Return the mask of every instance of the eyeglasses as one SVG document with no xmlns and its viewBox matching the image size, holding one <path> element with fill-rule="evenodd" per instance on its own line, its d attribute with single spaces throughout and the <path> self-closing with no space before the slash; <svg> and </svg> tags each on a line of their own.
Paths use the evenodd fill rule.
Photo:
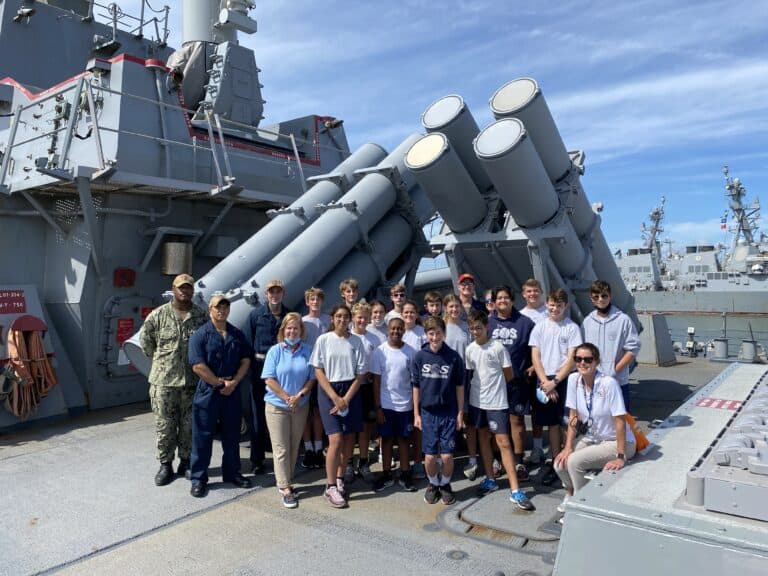
<svg viewBox="0 0 768 576">
<path fill-rule="evenodd" d="M 579 363 L 584 363 L 588 365 L 592 364 L 594 360 L 594 357 L 590 356 L 574 356 L 574 362 L 578 364 Z"/>
<path fill-rule="evenodd" d="M 486 304 L 493 303 L 493 299 L 489 298 L 485 300 L 485 302 Z"/>
</svg>

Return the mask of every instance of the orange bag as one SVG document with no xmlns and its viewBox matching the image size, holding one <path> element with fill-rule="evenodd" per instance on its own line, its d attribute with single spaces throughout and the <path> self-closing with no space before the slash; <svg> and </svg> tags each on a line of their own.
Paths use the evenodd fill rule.
<svg viewBox="0 0 768 576">
<path fill-rule="evenodd" d="M 647 437 L 637 424 L 636 420 L 628 413 L 626 415 L 626 420 L 635 437 L 636 447 L 636 453 L 641 453 L 650 446 L 650 442 Z"/>
</svg>

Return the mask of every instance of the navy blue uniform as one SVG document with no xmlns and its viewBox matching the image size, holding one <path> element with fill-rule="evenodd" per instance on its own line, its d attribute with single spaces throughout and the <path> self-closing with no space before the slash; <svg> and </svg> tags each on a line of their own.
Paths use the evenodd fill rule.
<svg viewBox="0 0 768 576">
<path fill-rule="evenodd" d="M 191 463 L 191 479 L 193 483 L 207 483 L 213 440 L 217 422 L 221 422 L 221 440 L 223 449 L 222 468 L 223 481 L 230 481 L 240 473 L 239 442 L 242 400 L 238 389 L 228 396 L 221 395 L 220 389 L 224 387 L 213 386 L 199 379 L 193 401 L 193 423 Z M 217 377 L 230 378 L 236 375 L 243 359 L 252 357 L 252 350 L 242 332 L 231 324 L 226 325 L 226 340 L 220 335 L 211 320 L 194 333 L 189 342 L 189 364 L 205 364 Z"/>
<path fill-rule="evenodd" d="M 500 319 L 495 311 L 489 316 L 489 337 L 500 341 L 505 347 L 509 353 L 513 369 L 513 378 L 507 385 L 509 413 L 518 416 L 523 416 L 529 411 L 531 395 L 531 384 L 526 375 L 526 371 L 532 366 L 531 351 L 529 344 L 530 335 L 535 325 L 532 320 L 513 308 L 510 317 L 505 319 Z"/>
<path fill-rule="evenodd" d="M 412 367 L 412 386 L 420 390 L 419 405 L 422 421 L 422 451 L 428 455 L 445 454 L 452 454 L 455 449 L 456 418 L 458 411 L 457 388 L 464 385 L 466 373 L 464 365 L 459 354 L 444 343 L 437 353 L 431 351 L 428 344 L 416 353 Z"/>
<path fill-rule="evenodd" d="M 250 433 L 250 461 L 255 466 L 261 466 L 264 462 L 268 434 L 265 418 L 265 403 L 266 383 L 261 377 L 266 355 L 270 348 L 277 343 L 277 337 L 280 325 L 290 310 L 281 304 L 281 311 L 277 316 L 271 313 L 267 304 L 260 304 L 251 311 L 248 321 L 248 326 L 255 358 L 251 367 L 251 390 L 250 399 L 252 414 Z"/>
</svg>

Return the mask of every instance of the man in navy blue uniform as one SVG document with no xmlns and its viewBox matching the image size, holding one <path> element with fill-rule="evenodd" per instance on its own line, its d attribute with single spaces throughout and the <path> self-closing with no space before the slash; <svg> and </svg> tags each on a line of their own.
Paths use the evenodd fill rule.
<svg viewBox="0 0 768 576">
<path fill-rule="evenodd" d="M 514 292 L 508 285 L 499 285 L 494 288 L 491 294 L 496 308 L 489 318 L 489 334 L 492 339 L 499 340 L 509 352 L 513 370 L 513 379 L 507 383 L 508 405 L 517 475 L 519 481 L 525 481 L 529 479 L 528 471 L 522 463 L 525 443 L 525 423 L 524 418 L 530 407 L 530 384 L 526 377 L 527 370 L 532 366 L 531 351 L 529 345 L 529 338 L 535 324 L 531 319 L 521 314 L 514 306 Z"/>
<path fill-rule="evenodd" d="M 230 302 L 221 294 L 212 297 L 209 303 L 210 320 L 192 335 L 189 345 L 189 361 L 194 372 L 199 378 L 193 401 L 193 420 L 191 466 L 191 495 L 199 498 L 207 495 L 208 469 L 210 463 L 213 439 L 217 424 L 221 423 L 221 439 L 223 451 L 222 466 L 222 480 L 246 489 L 252 485 L 240 472 L 239 442 L 242 400 L 237 386 L 247 374 L 251 362 L 252 350 L 242 332 L 227 321 L 230 310 Z"/>
<path fill-rule="evenodd" d="M 277 343 L 277 334 L 282 321 L 290 310 L 283 305 L 282 301 L 285 295 L 284 282 L 276 279 L 268 281 L 265 291 L 266 303 L 259 304 L 251 311 L 248 321 L 254 356 L 251 379 L 251 403 L 252 415 L 250 431 L 251 439 L 250 460 L 253 474 L 260 474 L 264 472 L 264 463 L 268 434 L 265 417 L 265 401 L 266 383 L 261 376 L 267 352 L 271 347 Z"/>
</svg>

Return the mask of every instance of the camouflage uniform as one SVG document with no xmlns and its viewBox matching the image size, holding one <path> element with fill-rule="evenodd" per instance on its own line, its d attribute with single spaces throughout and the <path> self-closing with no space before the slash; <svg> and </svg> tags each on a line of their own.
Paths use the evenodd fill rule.
<svg viewBox="0 0 768 576">
<path fill-rule="evenodd" d="M 194 373 L 188 361 L 188 343 L 192 334 L 209 320 L 205 310 L 193 304 L 188 317 L 180 322 L 171 302 L 152 311 L 146 319 L 141 332 L 141 345 L 144 353 L 152 359 L 152 366 L 149 376 L 151 405 L 155 415 L 157 456 L 161 463 L 172 463 L 177 446 L 180 460 L 189 460 L 191 452 L 192 418 L 192 403 L 198 378 Z"/>
</svg>

